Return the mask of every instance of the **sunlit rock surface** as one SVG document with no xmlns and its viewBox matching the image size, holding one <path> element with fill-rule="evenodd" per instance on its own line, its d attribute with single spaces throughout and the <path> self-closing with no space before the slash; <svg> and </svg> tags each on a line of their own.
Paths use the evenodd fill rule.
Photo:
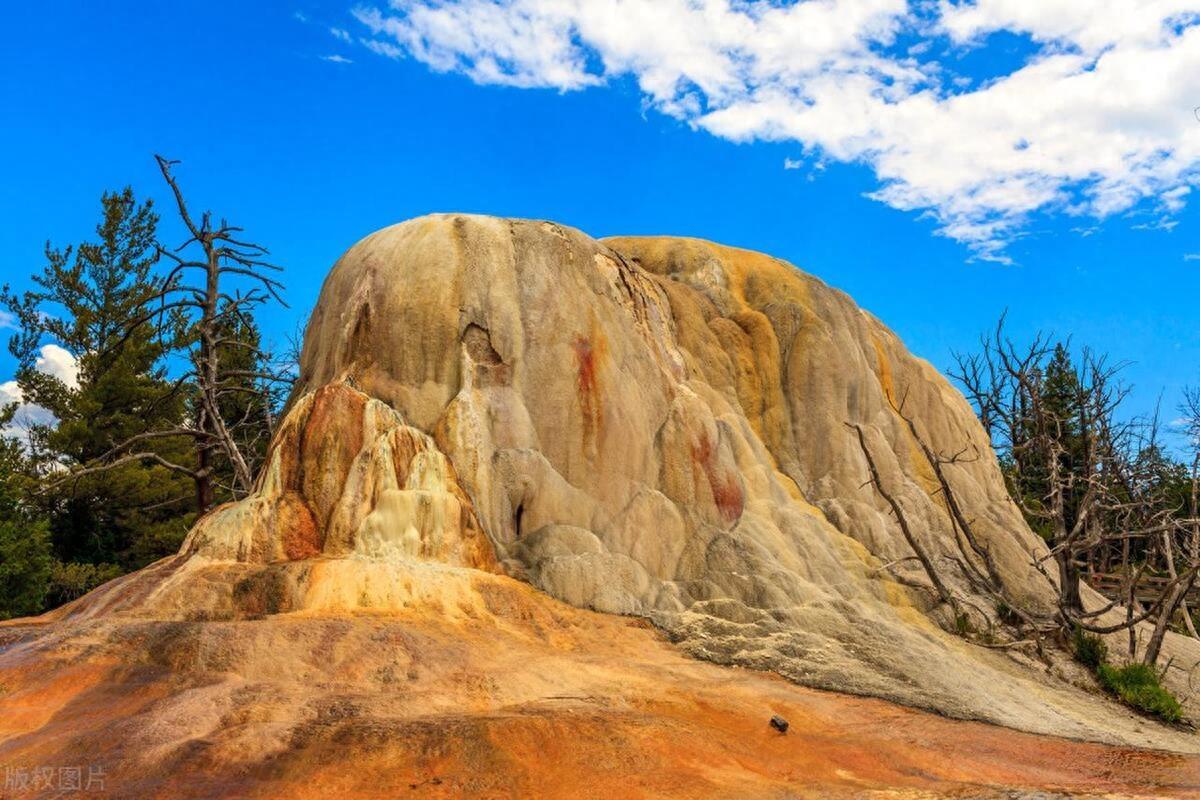
<svg viewBox="0 0 1200 800">
<path fill-rule="evenodd" d="M 1030 563 L 1043 549 L 1011 503 L 982 430 L 961 395 L 849 298 L 778 259 L 695 240 L 631 237 L 600 242 L 554 223 L 449 215 L 416 219 L 378 232 L 351 248 L 328 277 L 306 334 L 300 381 L 253 495 L 203 517 L 177 554 L 44 617 L 0 626 L 0 763 L 99 754 L 119 765 L 132 796 L 170 796 L 189 777 L 219 795 L 324 796 L 373 794 L 347 767 L 347 757 L 435 795 L 541 786 L 551 797 L 591 780 L 614 796 L 693 794 L 736 796 L 781 790 L 806 775 L 827 795 L 895 787 L 944 791 L 988 790 L 1007 785 L 1186 796 L 1200 784 L 1196 759 L 1039 740 L 866 701 L 813 693 L 769 676 L 690 661 L 686 656 L 771 671 L 804 685 L 874 696 L 1039 733 L 1196 753 L 1197 737 L 1143 720 L 1088 690 L 1083 672 L 972 644 L 954 634 L 952 612 L 919 587 L 925 578 L 888 507 L 870 484 L 858 431 L 916 535 L 982 631 L 996 610 L 973 590 L 958 562 L 967 557 L 921 443 L 938 454 L 963 456 L 943 467 L 953 492 L 1013 598 L 1029 608 L 1048 607 L 1054 588 Z M 1190 665 L 1200 659 L 1193 644 L 1171 637 L 1166 654 Z M 1111 757 L 1135 765 L 1122 784 L 1100 774 Z M 1069 761 L 1055 772 L 1031 754 L 1036 742 Z M 774 712 L 793 721 L 786 739 L 765 724 Z"/>
<path fill-rule="evenodd" d="M 890 579 L 927 582 L 893 515 L 872 487 L 853 425 L 860 426 L 884 481 L 949 585 L 974 602 L 972 625 L 983 629 L 995 603 L 974 593 L 953 559 L 963 559 L 935 474 L 903 418 L 912 419 L 925 444 L 938 454 L 966 454 L 944 470 L 979 542 L 990 552 L 1012 598 L 1030 608 L 1048 608 L 1053 587 L 1030 563 L 1043 550 L 1008 497 L 982 428 L 962 396 L 850 298 L 776 258 L 694 240 L 655 237 L 597 240 L 555 223 L 436 215 L 374 233 L 347 252 L 328 277 L 306 335 L 301 372 L 305 391 L 348 381 L 433 436 L 452 464 L 506 570 L 571 604 L 608 612 L 649 615 L 688 652 L 717 661 L 771 669 L 806 684 L 878 696 L 1034 730 L 1084 736 L 1127 726 L 1105 709 L 1049 689 L 1041 666 L 1030 669 L 943 632 L 954 625 L 949 608 Z"/>
</svg>

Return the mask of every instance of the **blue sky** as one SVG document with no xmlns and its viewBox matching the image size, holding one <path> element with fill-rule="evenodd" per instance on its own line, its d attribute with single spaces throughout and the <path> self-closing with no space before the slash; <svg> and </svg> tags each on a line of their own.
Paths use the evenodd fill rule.
<svg viewBox="0 0 1200 800">
<path fill-rule="evenodd" d="M 1007 308 L 1015 336 L 1052 328 L 1128 362 L 1135 410 L 1150 410 L 1161 392 L 1170 415 L 1183 385 L 1200 383 L 1200 262 L 1196 212 L 1187 200 L 1200 150 L 1200 128 L 1185 86 L 1171 84 L 1162 71 L 1191 69 L 1193 17 L 1164 1 L 1158 38 L 1134 38 L 1120 17 L 1060 29 L 1063 17 L 1028 19 L 1000 0 L 948 10 L 896 0 L 865 0 L 875 14 L 841 37 L 818 36 L 823 19 L 806 19 L 797 36 L 820 38 L 825 51 L 771 50 L 769 35 L 792 23 L 754 2 L 722 7 L 699 20 L 683 0 L 660 0 L 648 10 L 662 19 L 590 16 L 610 0 L 494 0 L 450 0 L 436 19 L 422 2 L 403 0 L 390 7 L 341 3 L 51 3 L 13 5 L 0 37 L 0 128 L 3 279 L 20 290 L 41 267 L 43 242 L 71 243 L 89 235 L 103 190 L 131 184 L 140 195 L 166 200 L 151 154 L 181 159 L 178 176 L 195 205 L 210 207 L 243 227 L 285 266 L 290 308 L 266 317 L 268 334 L 282 340 L 315 301 L 323 276 L 342 251 L 376 228 L 430 211 L 463 211 L 553 219 L 597 235 L 662 233 L 698 236 L 779 255 L 847 292 L 900 334 L 912 350 L 943 369 Z M 1099 98 L 1078 111 L 1082 75 Z M 0 355 L 0 382 L 12 374 L 12 358 Z M 639 31 L 650 36 L 633 51 L 621 47 Z M 998 149 L 990 138 L 999 131 L 1013 143 Z M 821 0 L 837 21 L 839 0 Z"/>
</svg>

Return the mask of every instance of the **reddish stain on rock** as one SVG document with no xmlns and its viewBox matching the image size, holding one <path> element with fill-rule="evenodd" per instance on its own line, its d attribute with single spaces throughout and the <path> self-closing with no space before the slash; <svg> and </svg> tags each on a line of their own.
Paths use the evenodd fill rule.
<svg viewBox="0 0 1200 800">
<path fill-rule="evenodd" d="M 723 518 L 731 524 L 740 519 L 744 509 L 744 498 L 740 486 L 734 477 L 726 473 L 720 476 L 709 475 L 710 485 L 715 502 Z"/>
<path fill-rule="evenodd" d="M 407 486 L 412 461 L 416 455 L 423 447 L 411 429 L 403 428 L 396 428 L 391 434 L 392 460 L 397 484 L 401 489 Z"/>
<path fill-rule="evenodd" d="M 297 560 L 317 557 L 322 551 L 323 537 L 315 517 L 301 496 L 293 492 L 288 492 L 278 499 L 276 506 L 276 522 L 281 533 L 281 542 L 285 557 L 289 560 Z"/>
<path fill-rule="evenodd" d="M 315 395 L 310 413 L 302 431 L 299 463 L 303 469 L 299 488 L 322 526 L 327 522 L 335 501 L 339 497 L 351 464 L 363 445 L 362 422 L 367 400 L 366 396 L 340 383 L 321 388 Z"/>
<path fill-rule="evenodd" d="M 590 340 L 581 336 L 576 338 L 573 344 L 578 367 L 578 387 L 581 395 L 591 395 L 596 389 L 595 356 Z"/>
<path fill-rule="evenodd" d="M 599 426 L 601 410 L 597 378 L 601 348 L 593 345 L 591 340 L 579 335 L 573 343 L 577 366 L 577 387 L 584 424 L 584 436 L 589 439 L 594 436 Z"/>
<path fill-rule="evenodd" d="M 744 495 L 735 475 L 721 468 L 714 444 L 706 432 L 701 434 L 699 440 L 692 445 L 692 459 L 704 472 L 715 504 L 722 518 L 730 525 L 739 520 L 744 510 Z"/>
<path fill-rule="evenodd" d="M 300 446 L 301 432 L 299 423 L 290 418 L 284 421 L 283 426 L 277 434 L 268 454 L 267 464 L 277 457 L 279 462 L 281 484 L 285 490 L 299 490 L 304 467 L 300 462 Z M 261 488 L 262 474 L 259 476 L 259 488 Z"/>
</svg>

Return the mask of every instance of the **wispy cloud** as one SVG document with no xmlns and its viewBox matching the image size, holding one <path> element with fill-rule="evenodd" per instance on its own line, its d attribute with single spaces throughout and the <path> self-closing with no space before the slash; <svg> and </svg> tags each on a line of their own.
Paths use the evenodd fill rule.
<svg viewBox="0 0 1200 800">
<path fill-rule="evenodd" d="M 328 62 L 339 64 L 349 64 L 353 63 L 353 60 L 337 54 L 330 55 L 326 55 L 320 56 L 321 59 Z"/>
<path fill-rule="evenodd" d="M 339 27 L 331 27 L 329 30 L 330 34 L 341 41 L 348 43 L 352 43 L 352 37 L 348 31 Z"/>
<path fill-rule="evenodd" d="M 1200 68 L 1199 0 L 1037 0 L 937 0 L 808 0 L 787 5 L 767 0 L 390 0 L 386 7 L 360 7 L 353 13 L 369 32 L 367 47 L 384 56 L 413 58 L 437 71 L 463 73 L 478 83 L 573 91 L 631 76 L 652 108 L 733 141 L 795 141 L 824 159 L 867 164 L 880 182 L 871 197 L 899 209 L 920 211 L 936 221 L 940 233 L 968 245 L 979 258 L 1006 261 L 1006 246 L 1024 233 L 1035 214 L 1101 219 L 1149 204 L 1166 222 L 1183 207 L 1200 167 L 1194 76 Z M 972 81 L 951 69 L 957 54 L 990 47 L 990 35 L 1004 30 L 1029 43 L 1026 57 L 1005 74 Z"/>
<path fill-rule="evenodd" d="M 389 42 L 377 39 L 365 39 L 362 43 L 370 50 L 376 54 L 390 58 L 397 59 L 404 57 L 405 51 L 396 45 Z"/>
<path fill-rule="evenodd" d="M 14 329 L 17 327 L 16 318 L 11 312 L 0 310 L 0 329 Z"/>
<path fill-rule="evenodd" d="M 785 158 L 784 163 L 784 169 L 788 171 L 804 170 L 804 177 L 806 181 L 811 182 L 815 180 L 822 173 L 826 170 L 827 166 L 826 162 L 822 160 L 813 160 Z"/>
<path fill-rule="evenodd" d="M 1200 261 L 1200 253 L 1186 253 L 1183 257 L 1183 261 Z"/>
<path fill-rule="evenodd" d="M 1152 231 L 1162 231 L 1171 232 L 1178 224 L 1178 220 L 1167 217 L 1161 217 L 1150 222 L 1136 224 L 1131 227 L 1135 230 Z"/>
</svg>

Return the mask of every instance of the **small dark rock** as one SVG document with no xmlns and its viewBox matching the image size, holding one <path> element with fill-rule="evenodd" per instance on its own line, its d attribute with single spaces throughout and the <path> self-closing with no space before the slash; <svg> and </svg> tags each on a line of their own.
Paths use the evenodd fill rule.
<svg viewBox="0 0 1200 800">
<path fill-rule="evenodd" d="M 769 725 L 780 733 L 786 733 L 789 727 L 789 724 L 787 720 L 777 715 L 771 717 Z"/>
</svg>

